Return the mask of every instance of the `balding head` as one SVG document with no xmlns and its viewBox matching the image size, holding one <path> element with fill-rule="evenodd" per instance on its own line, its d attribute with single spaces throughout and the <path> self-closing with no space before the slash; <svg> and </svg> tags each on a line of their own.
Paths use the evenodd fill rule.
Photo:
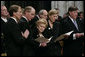
<svg viewBox="0 0 85 57">
<path fill-rule="evenodd" d="M 31 6 L 27 6 L 26 8 L 25 6 L 24 13 L 25 15 L 25 12 L 29 12 L 34 11 L 36 10 Z"/>
<path fill-rule="evenodd" d="M 34 18 L 35 14 L 35 10 L 32 6 L 28 6 L 26 7 L 25 7 L 24 11 L 24 15 L 29 21 Z"/>
<path fill-rule="evenodd" d="M 44 9 L 43 9 L 39 11 L 39 14 L 40 18 L 48 19 L 47 18 L 48 12 Z"/>
</svg>

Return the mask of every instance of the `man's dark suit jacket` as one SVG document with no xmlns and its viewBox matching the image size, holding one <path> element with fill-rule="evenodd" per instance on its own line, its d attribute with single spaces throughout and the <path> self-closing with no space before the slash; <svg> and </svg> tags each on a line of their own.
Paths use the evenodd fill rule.
<svg viewBox="0 0 85 57">
<path fill-rule="evenodd" d="M 6 30 L 7 28 L 6 33 L 6 44 L 7 56 L 21 56 L 21 46 L 24 45 L 25 41 L 25 39 L 26 38 L 22 37 L 21 31 L 18 24 L 16 23 L 14 19 L 10 18 L 8 20 Z"/>
<path fill-rule="evenodd" d="M 1 33 L 0 31 L 1 35 L 1 51 L 0 52 L 2 53 L 6 52 L 5 42 L 6 40 L 5 31 L 6 33 L 6 24 L 8 24 L 1 19 L 0 22 L 1 20 Z"/>
<path fill-rule="evenodd" d="M 81 37 L 82 38 L 78 38 L 75 40 L 73 40 L 73 35 L 74 33 L 78 33 L 83 32 L 82 29 L 81 24 L 80 26 L 80 21 L 77 19 L 76 19 L 78 26 L 79 31 L 78 31 L 73 23 L 69 17 L 67 17 L 61 22 L 62 28 L 62 32 L 61 33 L 63 34 L 73 30 L 74 32 L 68 37 L 70 38 L 64 39 L 64 43 L 63 54 L 65 56 L 80 56 L 82 52 L 82 44 L 83 38 Z"/>
<path fill-rule="evenodd" d="M 26 38 L 26 43 L 24 45 L 22 49 L 23 49 L 23 56 L 34 56 L 33 44 L 32 39 L 32 33 L 31 26 L 29 22 L 30 21 L 28 21 L 23 17 L 22 17 L 19 22 L 19 24 L 18 22 L 20 30 L 24 33 L 27 28 L 29 31 L 29 35 L 27 39 Z"/>
<path fill-rule="evenodd" d="M 31 27 L 32 30 L 36 25 L 36 21 L 40 20 L 39 19 L 36 15 L 30 22 L 29 20 L 29 23 Z"/>
</svg>

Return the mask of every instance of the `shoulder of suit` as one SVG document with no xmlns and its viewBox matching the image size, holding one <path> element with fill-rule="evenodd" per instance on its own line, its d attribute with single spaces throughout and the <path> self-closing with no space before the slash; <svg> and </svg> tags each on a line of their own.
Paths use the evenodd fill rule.
<svg viewBox="0 0 85 57">
<path fill-rule="evenodd" d="M 8 22 L 10 21 L 14 21 L 14 19 L 10 18 L 9 17 Z"/>
<path fill-rule="evenodd" d="M 16 21 L 14 19 L 10 18 L 9 17 L 7 24 L 13 23 L 11 24 L 16 24 Z"/>
<path fill-rule="evenodd" d="M 61 21 L 62 26 L 63 25 L 67 24 L 71 22 L 71 19 L 68 17 L 67 17 Z"/>
<path fill-rule="evenodd" d="M 22 17 L 19 22 L 26 22 L 26 19 Z"/>
<path fill-rule="evenodd" d="M 70 18 L 68 16 L 65 18 L 63 18 L 62 22 L 67 22 Z"/>
</svg>

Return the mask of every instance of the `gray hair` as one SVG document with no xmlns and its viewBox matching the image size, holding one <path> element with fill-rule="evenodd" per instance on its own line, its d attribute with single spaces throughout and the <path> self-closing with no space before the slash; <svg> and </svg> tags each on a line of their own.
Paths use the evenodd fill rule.
<svg viewBox="0 0 85 57">
<path fill-rule="evenodd" d="M 46 9 L 43 9 L 39 11 L 39 15 L 43 15 L 43 11 Z"/>
</svg>

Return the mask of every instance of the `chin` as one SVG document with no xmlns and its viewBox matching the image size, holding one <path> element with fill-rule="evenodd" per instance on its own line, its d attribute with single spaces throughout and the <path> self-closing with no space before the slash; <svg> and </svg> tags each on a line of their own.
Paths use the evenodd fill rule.
<svg viewBox="0 0 85 57">
<path fill-rule="evenodd" d="M 42 33 L 44 31 L 39 31 Z"/>
</svg>

